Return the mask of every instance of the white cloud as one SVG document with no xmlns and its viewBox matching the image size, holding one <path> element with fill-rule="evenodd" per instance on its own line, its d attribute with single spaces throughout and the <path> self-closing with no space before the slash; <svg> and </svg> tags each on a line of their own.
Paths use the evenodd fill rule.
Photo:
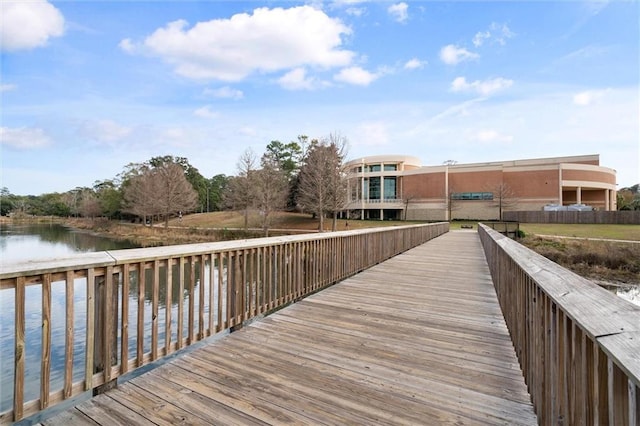
<svg viewBox="0 0 640 426">
<path fill-rule="evenodd" d="M 595 44 L 589 45 L 571 52 L 558 60 L 558 62 L 573 62 L 579 60 L 586 60 L 602 56 L 607 53 L 610 49 L 609 47 Z"/>
<path fill-rule="evenodd" d="M 327 68 L 348 66 L 351 62 L 355 53 L 342 48 L 342 36 L 350 34 L 351 30 L 338 19 L 329 17 L 322 11 L 309 6 L 301 6 L 287 9 L 277 8 L 272 9 L 262 8 L 255 9 L 252 14 L 243 13 L 234 15 L 229 19 L 219 19 L 198 23 L 190 28 L 185 20 L 174 21 L 158 29 L 144 40 L 144 46 L 154 54 L 159 56 L 175 67 L 175 72 L 188 78 L 206 80 L 239 81 L 255 72 L 274 72 L 304 66 Z"/>
<path fill-rule="evenodd" d="M 217 98 L 227 98 L 237 100 L 241 99 L 245 96 L 241 90 L 236 89 L 226 86 L 215 89 L 210 89 L 208 88 L 203 91 L 204 96 L 209 96 Z"/>
<path fill-rule="evenodd" d="M 473 60 L 479 58 L 479 56 L 477 53 L 471 52 L 466 49 L 451 44 L 443 47 L 440 51 L 440 59 L 446 64 L 451 65 L 455 65 L 459 63 L 464 61 Z"/>
<path fill-rule="evenodd" d="M 127 53 L 131 54 L 135 53 L 136 49 L 136 47 L 134 43 L 128 38 L 122 40 L 121 41 L 118 45 L 121 49 Z"/>
<path fill-rule="evenodd" d="M 355 7 L 351 7 L 345 10 L 346 15 L 347 14 L 353 16 L 359 17 L 363 16 L 366 12 L 366 9 L 364 8 Z"/>
<path fill-rule="evenodd" d="M 477 132 L 474 136 L 474 140 L 484 143 L 492 143 L 496 142 L 501 143 L 508 143 L 513 141 L 513 136 L 509 135 L 505 135 L 498 132 L 494 130 L 482 130 Z"/>
<path fill-rule="evenodd" d="M 211 109 L 212 108 L 208 105 L 199 108 L 194 111 L 194 115 L 201 118 L 211 119 L 219 117 L 219 113 Z"/>
<path fill-rule="evenodd" d="M 278 80 L 279 85 L 283 88 L 289 90 L 311 90 L 317 87 L 317 83 L 315 79 L 307 76 L 305 68 L 295 68 L 287 73 Z"/>
<path fill-rule="evenodd" d="M 370 0 L 334 0 L 331 5 L 334 7 L 350 6 L 352 5 L 364 3 Z"/>
<path fill-rule="evenodd" d="M 387 11 L 391 17 L 399 23 L 403 23 L 407 21 L 408 17 L 408 5 L 403 2 L 395 4 L 388 7 Z"/>
<path fill-rule="evenodd" d="M 390 140 L 388 129 L 386 124 L 382 122 L 364 122 L 357 126 L 357 139 L 356 144 L 360 146 L 380 146 L 387 145 Z"/>
<path fill-rule="evenodd" d="M 12 84 L 0 84 L 0 92 L 5 92 L 14 90 L 18 87 L 16 85 Z"/>
<path fill-rule="evenodd" d="M 479 47 L 483 44 L 485 40 L 489 39 L 491 37 L 491 33 L 488 31 L 484 31 L 486 32 L 477 32 L 472 41 L 475 47 Z"/>
<path fill-rule="evenodd" d="M 45 0 L 31 0 L 29 1 L 2 1 L 2 25 L 0 29 L 0 44 L 3 51 L 11 51 L 29 49 L 45 46 L 51 37 L 60 37 L 64 32 L 65 20 L 60 11 Z"/>
<path fill-rule="evenodd" d="M 590 91 L 585 91 L 578 93 L 573 96 L 573 104 L 580 106 L 588 106 L 599 99 L 603 97 L 607 92 L 607 90 L 588 90 Z"/>
<path fill-rule="evenodd" d="M 131 134 L 132 130 L 130 127 L 123 126 L 111 120 L 97 120 L 93 121 L 88 121 L 83 123 L 79 129 L 80 135 L 85 138 L 102 143 L 111 144 L 122 140 Z"/>
<path fill-rule="evenodd" d="M 0 127 L 0 144 L 3 145 L 21 149 L 31 149 L 44 147 L 51 144 L 51 140 L 42 129 L 36 128 L 22 127 L 18 128 Z"/>
<path fill-rule="evenodd" d="M 468 82 L 465 77 L 456 77 L 451 84 L 451 91 L 456 92 L 475 92 L 483 96 L 487 96 L 510 87 L 513 85 L 513 80 L 507 79 L 500 77 L 492 79 L 488 79 L 483 81 L 479 80 Z"/>
<path fill-rule="evenodd" d="M 426 64 L 427 66 L 427 61 L 422 61 L 417 58 L 412 58 L 404 64 L 404 69 L 406 69 L 410 70 L 423 68 Z"/>
<path fill-rule="evenodd" d="M 186 129 L 182 127 L 171 127 L 163 130 L 159 135 L 159 140 L 162 144 L 166 144 L 173 147 L 186 147 L 191 145 L 193 141 L 193 138 L 190 132 Z"/>
<path fill-rule="evenodd" d="M 238 131 L 239 133 L 245 136 L 253 137 L 257 135 L 257 130 L 254 128 L 249 126 L 245 126 L 238 129 Z"/>
<path fill-rule="evenodd" d="M 381 75 L 372 73 L 362 68 L 357 66 L 352 66 L 354 67 L 345 68 L 341 70 L 338 74 L 334 75 L 334 80 L 342 82 L 357 85 L 366 86 L 376 80 Z"/>
<path fill-rule="evenodd" d="M 475 47 L 480 47 L 487 41 L 501 45 L 505 45 L 507 40 L 515 36 L 515 33 L 512 32 L 506 24 L 500 24 L 493 22 L 486 31 L 477 32 L 472 41 Z"/>
</svg>

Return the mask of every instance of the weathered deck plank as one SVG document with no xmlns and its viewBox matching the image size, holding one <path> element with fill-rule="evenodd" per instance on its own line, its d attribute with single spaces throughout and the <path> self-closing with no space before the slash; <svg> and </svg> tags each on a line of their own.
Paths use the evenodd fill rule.
<svg viewBox="0 0 640 426">
<path fill-rule="evenodd" d="M 473 232 L 450 232 L 297 303 L 222 339 L 178 358 L 107 393 L 44 422 L 49 425 L 67 423 L 72 418 L 74 424 L 103 424 L 115 422 L 169 424 L 484 424 L 536 424 L 536 419 L 496 297 L 478 237 Z"/>
</svg>

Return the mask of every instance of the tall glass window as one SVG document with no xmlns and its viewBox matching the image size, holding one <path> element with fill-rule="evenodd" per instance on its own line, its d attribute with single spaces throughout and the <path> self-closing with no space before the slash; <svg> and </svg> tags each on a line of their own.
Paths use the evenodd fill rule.
<svg viewBox="0 0 640 426">
<path fill-rule="evenodd" d="M 369 168 L 370 172 L 379 172 L 381 171 L 381 167 L 380 164 L 376 164 L 374 165 L 370 165 Z"/>
<path fill-rule="evenodd" d="M 397 171 L 397 164 L 385 164 L 384 167 L 384 171 Z"/>
<path fill-rule="evenodd" d="M 387 199 L 395 199 L 397 198 L 396 187 L 396 178 L 394 177 L 385 177 L 384 180 L 384 198 Z"/>
<path fill-rule="evenodd" d="M 379 200 L 381 197 L 381 191 L 380 178 L 378 177 L 373 177 L 369 179 L 369 199 L 375 200 Z"/>
</svg>

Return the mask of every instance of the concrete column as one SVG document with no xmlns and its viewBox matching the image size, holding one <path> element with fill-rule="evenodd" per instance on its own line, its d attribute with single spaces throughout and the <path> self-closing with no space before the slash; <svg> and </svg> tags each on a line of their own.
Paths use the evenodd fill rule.
<svg viewBox="0 0 640 426">
<path fill-rule="evenodd" d="M 558 168 L 559 186 L 558 203 L 561 207 L 563 204 L 563 181 L 562 170 L 562 166 L 563 165 L 559 164 Z"/>
<path fill-rule="evenodd" d="M 444 201 L 445 209 L 445 218 L 446 222 L 451 220 L 449 212 L 450 212 L 450 207 L 449 203 L 451 203 L 451 196 L 449 193 L 449 175 L 448 164 L 445 168 L 445 180 L 444 197 L 445 203 Z"/>
<path fill-rule="evenodd" d="M 605 190 L 605 211 L 609 211 L 610 209 L 610 190 L 606 189 Z"/>
<path fill-rule="evenodd" d="M 610 210 L 617 210 L 617 191 L 615 190 L 610 190 Z"/>
<path fill-rule="evenodd" d="M 581 204 L 582 203 L 581 198 L 581 187 L 579 186 L 576 191 L 576 202 L 577 204 Z"/>
</svg>

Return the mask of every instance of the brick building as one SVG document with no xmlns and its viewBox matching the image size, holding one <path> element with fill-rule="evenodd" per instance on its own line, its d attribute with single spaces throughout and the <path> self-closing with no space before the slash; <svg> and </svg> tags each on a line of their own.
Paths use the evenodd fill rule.
<svg viewBox="0 0 640 426">
<path fill-rule="evenodd" d="M 441 220 L 460 219 L 499 220 L 501 211 L 518 210 L 540 210 L 551 204 L 565 206 L 576 204 L 585 204 L 600 210 L 616 210 L 616 171 L 599 165 L 599 155 L 589 155 L 479 163 L 432 166 L 421 166 L 419 159 L 409 156 L 389 155 L 364 157 L 350 161 L 346 164 L 349 174 L 349 184 L 347 209 L 350 217 L 373 219 Z"/>
</svg>

